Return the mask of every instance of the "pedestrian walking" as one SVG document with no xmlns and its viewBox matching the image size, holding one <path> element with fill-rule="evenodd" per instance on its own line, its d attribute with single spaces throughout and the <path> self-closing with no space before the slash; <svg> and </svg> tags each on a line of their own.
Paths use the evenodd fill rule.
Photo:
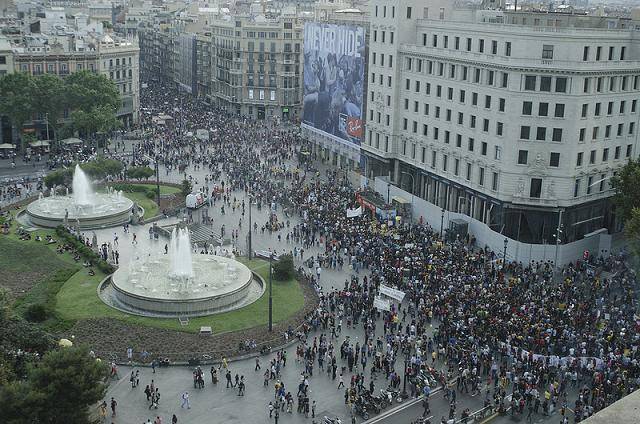
<svg viewBox="0 0 640 424">
<path fill-rule="evenodd" d="M 190 409 L 189 393 L 185 391 L 182 395 L 182 401 L 181 408 L 185 408 Z"/>
<path fill-rule="evenodd" d="M 117 402 L 112 396 L 111 401 L 112 418 L 116 416 L 116 412 Z"/>
</svg>

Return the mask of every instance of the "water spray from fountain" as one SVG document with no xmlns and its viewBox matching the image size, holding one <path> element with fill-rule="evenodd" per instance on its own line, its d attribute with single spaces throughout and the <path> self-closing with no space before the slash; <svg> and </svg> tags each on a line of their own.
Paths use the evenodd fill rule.
<svg viewBox="0 0 640 424">
<path fill-rule="evenodd" d="M 77 163 L 75 168 L 72 182 L 73 194 L 73 200 L 76 205 L 84 206 L 93 205 L 94 194 L 89 179 Z"/>
<path fill-rule="evenodd" d="M 175 279 L 184 280 L 192 279 L 194 277 L 193 264 L 190 239 L 189 234 L 189 230 L 185 228 L 174 228 L 172 232 L 169 249 L 170 261 L 170 277 Z"/>
</svg>

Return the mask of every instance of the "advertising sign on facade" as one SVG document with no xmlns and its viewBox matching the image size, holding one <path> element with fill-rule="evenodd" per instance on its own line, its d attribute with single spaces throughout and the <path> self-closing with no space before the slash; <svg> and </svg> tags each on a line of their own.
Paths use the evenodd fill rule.
<svg viewBox="0 0 640 424">
<path fill-rule="evenodd" d="M 305 24 L 304 32 L 304 107 L 302 125 L 326 134 L 339 141 L 360 145 L 363 134 L 363 97 L 365 58 L 365 31 L 364 27 L 310 22 Z"/>
</svg>

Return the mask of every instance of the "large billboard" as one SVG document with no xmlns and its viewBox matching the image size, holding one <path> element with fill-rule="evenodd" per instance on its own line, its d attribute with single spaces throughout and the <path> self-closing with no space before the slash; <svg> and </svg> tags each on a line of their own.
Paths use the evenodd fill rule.
<svg viewBox="0 0 640 424">
<path fill-rule="evenodd" d="M 305 23 L 304 32 L 304 105 L 302 126 L 313 128 L 338 140 L 359 145 L 363 134 L 363 100 L 365 57 L 365 28 L 357 26 L 316 23 Z"/>
</svg>

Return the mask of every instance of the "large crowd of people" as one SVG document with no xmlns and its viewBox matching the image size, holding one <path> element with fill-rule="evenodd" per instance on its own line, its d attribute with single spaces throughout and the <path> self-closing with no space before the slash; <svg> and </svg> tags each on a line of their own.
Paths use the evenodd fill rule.
<svg viewBox="0 0 640 424">
<path fill-rule="evenodd" d="M 640 323 L 636 316 L 635 278 L 621 255 L 566 264 L 559 273 L 550 262 L 501 264 L 492 251 L 478 248 L 465 239 L 446 244 L 428 225 L 387 226 L 374 216 L 346 217 L 346 209 L 354 206 L 355 190 L 340 172 L 328 171 L 324 179 L 297 161 L 302 142 L 296 130 L 254 121 L 203 106 L 187 97 L 180 99 L 180 109 L 175 109 L 178 94 L 153 88 L 143 94 L 145 109 L 141 125 L 146 137 L 137 144 L 135 156 L 141 161 L 159 158 L 169 172 L 176 171 L 191 179 L 195 188 L 212 195 L 221 207 L 245 209 L 244 194 L 259 205 L 296 217 L 294 225 L 270 221 L 256 224 L 290 243 L 296 259 L 311 266 L 311 279 L 320 279 L 321 269 L 349 267 L 354 273 L 352 279 L 335 285 L 334 290 L 320 293 L 321 303 L 308 324 L 324 334 L 307 341 L 301 349 L 307 375 L 312 374 L 314 362 L 336 380 L 338 374 L 337 355 L 350 371 L 362 373 L 347 386 L 346 403 L 354 405 L 366 378 L 363 371 L 382 372 L 394 387 L 407 371 L 411 393 L 425 392 L 417 377 L 440 357 L 446 357 L 449 373 L 439 376 L 443 382 L 455 377 L 455 384 L 446 388 L 454 400 L 450 415 L 455 417 L 455 392 L 485 394 L 485 402 L 511 406 L 512 413 L 548 414 L 555 408 L 565 420 L 570 407 L 577 422 L 640 387 Z M 406 292 L 405 302 L 392 305 L 391 311 L 377 311 L 372 304 L 381 284 Z M 356 344 L 348 339 L 336 347 L 342 326 L 361 327 L 365 336 Z M 161 113 L 173 115 L 173 125 L 157 126 L 151 118 Z M 188 176 L 188 169 L 203 169 L 209 172 L 203 181 Z M 209 139 L 196 141 L 193 135 L 199 128 L 209 131 Z M 304 255 L 313 248 L 320 253 Z M 599 273 L 587 272 L 595 266 Z"/>
</svg>

